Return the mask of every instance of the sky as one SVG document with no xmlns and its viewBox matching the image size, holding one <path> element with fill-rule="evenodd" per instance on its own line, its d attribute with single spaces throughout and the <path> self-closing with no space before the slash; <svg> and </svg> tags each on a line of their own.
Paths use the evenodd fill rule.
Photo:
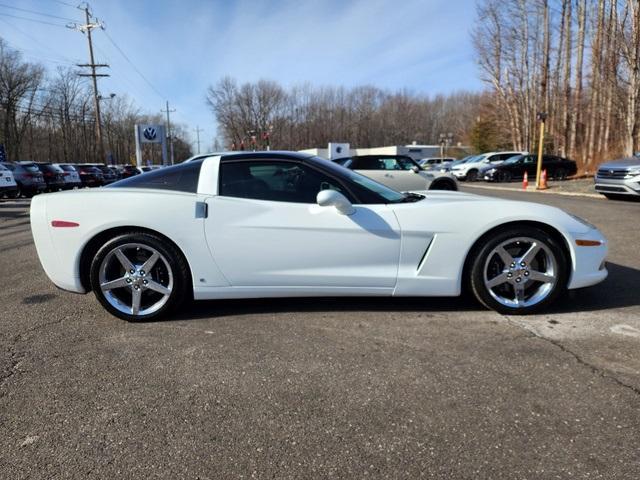
<svg viewBox="0 0 640 480">
<path fill-rule="evenodd" d="M 104 30 L 93 30 L 96 63 L 108 63 L 110 76 L 99 80 L 100 94 L 128 95 L 146 113 L 160 113 L 168 99 L 173 110 L 172 120 L 187 126 L 194 143 L 196 127 L 201 128 L 202 150 L 210 149 L 216 135 L 215 118 L 205 104 L 206 88 L 225 76 L 232 76 L 241 83 L 267 79 L 276 81 L 286 87 L 300 84 L 353 86 L 366 84 L 392 90 L 406 89 L 411 92 L 432 95 L 462 90 L 482 89 L 470 39 L 475 17 L 474 0 L 93 0 L 89 2 L 93 14 L 104 24 Z M 0 35 L 13 47 L 22 51 L 26 60 L 41 62 L 49 69 L 89 62 L 86 36 L 64 26 L 72 20 L 82 23 L 84 15 L 75 0 L 0 0 Z"/>
</svg>

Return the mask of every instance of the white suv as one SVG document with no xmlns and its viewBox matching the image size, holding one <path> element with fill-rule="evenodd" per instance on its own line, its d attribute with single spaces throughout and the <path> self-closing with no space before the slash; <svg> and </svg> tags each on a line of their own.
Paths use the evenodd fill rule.
<svg viewBox="0 0 640 480">
<path fill-rule="evenodd" d="M 512 157 L 518 155 L 525 155 L 529 152 L 519 151 L 504 151 L 500 152 L 491 152 L 478 155 L 470 158 L 463 163 L 453 166 L 450 172 L 459 180 L 474 181 L 478 179 L 478 175 L 481 169 L 491 164 L 495 165 L 499 164 Z"/>
</svg>

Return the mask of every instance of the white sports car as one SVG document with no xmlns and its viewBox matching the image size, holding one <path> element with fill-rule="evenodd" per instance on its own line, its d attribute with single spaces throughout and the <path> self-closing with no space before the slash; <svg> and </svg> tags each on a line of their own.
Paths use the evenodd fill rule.
<svg viewBox="0 0 640 480">
<path fill-rule="evenodd" d="M 305 296 L 458 296 L 466 285 L 485 306 L 507 314 L 529 313 L 547 306 L 565 290 L 591 286 L 605 279 L 606 240 L 595 227 L 558 209 L 536 204 L 502 200 L 456 192 L 430 191 L 401 194 L 355 172 L 316 157 L 287 152 L 257 152 L 217 155 L 132 177 L 103 188 L 38 195 L 31 203 L 31 225 L 39 258 L 49 278 L 61 289 L 82 293 L 93 291 L 103 306 L 115 316 L 128 320 L 149 319 L 168 314 L 188 298 L 205 299 Z"/>
</svg>

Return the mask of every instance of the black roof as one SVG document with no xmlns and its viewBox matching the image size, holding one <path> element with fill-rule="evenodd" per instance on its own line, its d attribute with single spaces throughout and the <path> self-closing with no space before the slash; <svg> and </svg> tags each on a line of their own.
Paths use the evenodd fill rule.
<svg viewBox="0 0 640 480">
<path fill-rule="evenodd" d="M 304 160 L 315 156 L 310 154 L 290 151 L 258 151 L 254 152 L 243 151 L 241 152 L 229 152 L 221 155 L 221 161 L 249 159 L 272 159 L 276 158 L 294 160 Z"/>
</svg>

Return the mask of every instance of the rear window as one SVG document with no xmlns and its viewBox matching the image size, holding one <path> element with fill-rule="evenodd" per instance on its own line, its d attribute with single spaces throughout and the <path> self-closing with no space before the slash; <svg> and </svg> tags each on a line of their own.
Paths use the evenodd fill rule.
<svg viewBox="0 0 640 480">
<path fill-rule="evenodd" d="M 35 163 L 29 163 L 27 164 L 20 164 L 21 167 L 27 171 L 33 173 L 40 173 L 40 169 L 38 167 Z"/>
<path fill-rule="evenodd" d="M 202 161 L 195 161 L 148 172 L 143 175 L 139 175 L 118 181 L 104 188 L 142 188 L 168 190 L 192 193 L 197 193 L 197 188 Z"/>
<path fill-rule="evenodd" d="M 75 172 L 76 170 L 73 166 L 69 165 L 60 165 L 60 167 L 63 171 L 70 172 Z"/>
<path fill-rule="evenodd" d="M 58 173 L 62 173 L 63 171 L 60 167 L 50 164 L 40 164 L 40 169 L 43 171 Z"/>
</svg>

